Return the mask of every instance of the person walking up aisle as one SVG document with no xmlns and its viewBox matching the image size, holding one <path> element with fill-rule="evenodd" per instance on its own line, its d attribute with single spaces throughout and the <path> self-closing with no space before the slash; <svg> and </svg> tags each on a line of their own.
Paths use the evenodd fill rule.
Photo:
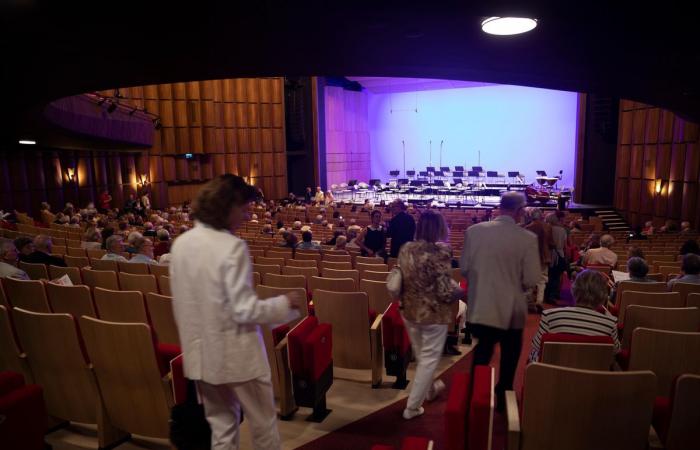
<svg viewBox="0 0 700 450">
<path fill-rule="evenodd" d="M 444 218 L 440 214 L 427 210 L 421 216 L 417 224 L 415 241 L 405 243 L 399 252 L 398 265 L 388 282 L 388 287 L 392 296 L 400 298 L 402 316 L 406 325 L 417 364 L 414 380 L 403 415 L 406 420 L 424 414 L 423 401 L 434 399 L 446 386 L 441 380 L 433 381 L 433 376 L 439 360 L 442 355 L 449 324 L 453 321 L 451 303 L 461 297 L 463 292 L 451 276 L 451 252 L 446 243 L 448 231 Z"/>
<path fill-rule="evenodd" d="M 195 380 L 204 405 L 205 415 L 212 431 L 211 446 L 212 450 L 233 450 L 239 448 L 239 423 L 242 409 L 249 421 L 254 450 L 278 450 L 281 446 L 277 426 L 270 371 L 259 324 L 284 323 L 299 317 L 298 309 L 303 299 L 296 292 L 260 301 L 252 285 L 251 263 L 246 243 L 232 234 L 246 219 L 249 202 L 255 199 L 257 191 L 240 177 L 228 174 L 215 178 L 202 187 L 193 205 L 195 227 L 174 241 L 171 252 L 170 273 L 173 295 L 173 308 L 183 351 L 184 373 L 187 378 Z"/>
<path fill-rule="evenodd" d="M 500 342 L 501 348 L 499 379 L 496 389 L 497 409 L 503 410 L 505 403 L 505 391 L 513 389 L 513 381 L 522 347 L 522 337 L 527 315 L 527 291 L 537 285 L 542 275 L 537 236 L 518 225 L 523 215 L 526 202 L 524 195 L 517 192 L 507 192 L 500 199 L 500 215 L 490 222 L 483 222 L 469 227 L 465 233 L 464 245 L 460 263 L 461 273 L 468 279 L 468 320 L 472 334 L 478 339 L 473 358 L 473 366 L 490 364 L 495 344 Z"/>
</svg>

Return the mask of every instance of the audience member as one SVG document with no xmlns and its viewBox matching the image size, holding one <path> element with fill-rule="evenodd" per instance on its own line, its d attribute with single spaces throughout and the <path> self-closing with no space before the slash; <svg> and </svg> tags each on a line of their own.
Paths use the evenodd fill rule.
<svg viewBox="0 0 700 450">
<path fill-rule="evenodd" d="M 541 273 L 540 278 L 535 288 L 534 299 L 534 307 L 537 312 L 542 312 L 543 306 L 545 289 L 548 279 L 549 267 L 551 262 L 552 252 L 554 245 L 551 226 L 543 221 L 543 211 L 539 208 L 528 208 L 528 214 L 531 221 L 525 228 L 535 234 L 538 240 L 538 249 L 540 257 L 540 263 Z"/>
<path fill-rule="evenodd" d="M 541 263 L 536 235 L 517 225 L 521 220 L 526 201 L 524 196 L 517 192 L 507 192 L 501 197 L 500 206 L 501 215 L 491 221 L 473 225 L 466 230 L 460 265 L 461 271 L 467 280 L 469 305 L 467 314 L 472 334 L 478 338 L 472 365 L 488 365 L 491 360 L 495 344 L 500 342 L 501 352 L 499 381 L 496 387 L 497 404 L 498 410 L 503 410 L 506 390 L 511 390 L 522 346 L 522 339 L 527 313 L 526 291 L 537 285 L 541 277 Z"/>
<path fill-rule="evenodd" d="M 683 283 L 700 284 L 700 255 L 693 253 L 688 253 L 683 258 L 681 268 L 682 275 L 669 281 L 668 284 L 669 289 L 672 290 L 675 283 L 681 282 Z"/>
<path fill-rule="evenodd" d="M 346 236 L 342 235 L 341 235 L 337 237 L 335 245 L 332 250 L 338 251 L 342 251 L 346 250 L 347 238 Z"/>
<path fill-rule="evenodd" d="M 320 186 L 317 186 L 316 191 L 314 198 L 314 203 L 319 204 L 323 204 L 324 202 L 324 195 L 323 191 Z"/>
<path fill-rule="evenodd" d="M 649 236 L 654 234 L 655 230 L 654 226 L 652 221 L 646 221 L 644 227 L 640 233 L 644 236 Z"/>
<path fill-rule="evenodd" d="M 356 224 L 356 219 L 352 218 L 351 218 L 349 222 L 351 224 L 347 227 L 347 231 L 349 232 L 354 231 L 359 235 L 363 228 Z"/>
<path fill-rule="evenodd" d="M 388 227 L 387 236 L 391 238 L 390 251 L 390 257 L 397 258 L 400 250 L 405 243 L 413 240 L 416 228 L 415 220 L 406 211 L 406 206 L 402 200 L 395 200 L 391 205 L 392 213 L 394 216 L 390 221 Z"/>
<path fill-rule="evenodd" d="M 312 188 L 310 187 L 306 187 L 304 195 L 304 200 L 305 204 L 311 204 L 313 200 L 313 195 Z"/>
<path fill-rule="evenodd" d="M 29 280 L 28 274 L 24 271 L 17 268 L 18 260 L 19 262 L 17 249 L 12 241 L 7 240 L 0 242 L 0 278 L 7 277 L 23 280 Z"/>
<path fill-rule="evenodd" d="M 247 424 L 252 436 L 252 448 L 277 450 L 281 448 L 270 370 L 259 324 L 286 323 L 299 317 L 298 309 L 304 299 L 294 292 L 260 301 L 252 285 L 252 271 L 246 243 L 232 234 L 244 221 L 248 203 L 256 198 L 255 190 L 240 177 L 233 175 L 223 175 L 212 180 L 201 188 L 193 206 L 193 212 L 197 219 L 194 229 L 174 241 L 170 270 L 173 287 L 173 309 L 181 341 L 184 358 L 184 376 L 197 382 L 197 390 L 204 406 L 205 416 L 211 428 L 213 448 L 238 448 L 240 410 L 245 411 Z"/>
<path fill-rule="evenodd" d="M 45 235 L 37 235 L 34 239 L 34 245 L 35 251 L 23 258 L 23 262 L 57 266 L 62 267 L 66 267 L 66 264 L 62 258 L 56 257 L 51 255 L 52 249 L 52 237 Z"/>
<path fill-rule="evenodd" d="M 692 230 L 690 222 L 686 221 L 682 221 L 684 222 L 681 222 L 681 228 L 680 233 L 683 234 L 690 234 L 695 232 L 696 231 Z"/>
<path fill-rule="evenodd" d="M 634 246 L 632 246 L 628 248 L 627 256 L 628 260 L 633 257 L 637 257 L 642 259 L 646 259 L 645 258 L 644 250 L 640 247 Z"/>
<path fill-rule="evenodd" d="M 101 194 L 99 200 L 99 206 L 100 204 L 99 212 L 106 214 L 111 208 L 111 204 L 112 198 L 108 191 L 104 190 Z"/>
<path fill-rule="evenodd" d="M 133 249 L 134 256 L 128 262 L 135 263 L 157 264 L 157 262 L 154 258 L 154 247 L 151 240 L 139 234 L 130 240 L 130 244 Z"/>
<path fill-rule="evenodd" d="M 360 234 L 357 239 L 357 245 L 360 247 L 362 256 L 378 256 L 384 258 L 386 255 L 386 231 L 381 224 L 382 215 L 380 210 L 373 210 L 370 215 L 371 217 L 371 224 L 366 227 Z"/>
<path fill-rule="evenodd" d="M 33 239 L 26 237 L 20 237 L 16 239 L 15 238 L 14 243 L 15 247 L 18 252 L 20 261 L 24 261 L 25 257 L 33 253 L 35 250 Z"/>
<path fill-rule="evenodd" d="M 316 242 L 312 242 L 312 235 L 311 231 L 302 231 L 302 242 L 297 245 L 296 249 L 309 250 L 319 250 L 321 249 L 320 245 Z"/>
<path fill-rule="evenodd" d="M 561 275 L 567 270 L 568 264 L 565 255 L 565 251 L 567 239 L 566 232 L 562 226 L 557 215 L 553 213 L 549 213 L 546 217 L 546 221 L 551 227 L 554 246 L 552 250 L 552 256 L 548 276 L 548 280 L 545 289 L 545 297 L 544 301 L 551 304 L 555 304 L 560 295 L 561 286 Z"/>
<path fill-rule="evenodd" d="M 331 191 L 329 190 L 325 192 L 324 197 L 324 203 L 326 206 L 330 206 L 334 201 L 334 197 Z"/>
<path fill-rule="evenodd" d="M 346 245 L 346 249 L 360 250 L 360 247 L 357 242 L 358 237 L 358 233 L 354 230 L 349 230 L 347 233 L 346 237 L 347 241 Z"/>
<path fill-rule="evenodd" d="M 84 236 L 84 240 L 81 244 L 81 247 L 87 250 L 98 250 L 102 248 L 102 237 L 100 233 L 95 227 L 91 227 L 86 230 Z"/>
<path fill-rule="evenodd" d="M 693 239 L 688 239 L 690 240 L 685 241 L 681 247 L 679 251 L 679 255 L 685 255 L 691 253 L 700 255 L 700 246 L 697 241 Z"/>
<path fill-rule="evenodd" d="M 141 206 L 143 207 L 144 213 L 148 213 L 151 209 L 151 204 L 149 195 L 147 192 L 142 195 L 141 200 Z"/>
<path fill-rule="evenodd" d="M 100 258 L 103 260 L 114 260 L 120 262 L 129 262 L 122 254 L 124 251 L 124 247 L 123 236 L 115 234 L 106 239 L 105 244 L 107 253 Z"/>
<path fill-rule="evenodd" d="M 583 260 L 585 266 L 594 265 L 603 265 L 615 268 L 617 265 L 618 258 L 616 253 L 609 249 L 615 242 L 614 238 L 609 234 L 605 234 L 600 239 L 600 248 L 590 249 L 584 254 Z"/>
<path fill-rule="evenodd" d="M 153 250 L 154 258 L 157 259 L 164 254 L 169 253 L 171 244 L 170 239 L 170 234 L 167 229 L 163 228 L 157 231 L 156 235 L 158 241 L 155 245 Z"/>
<path fill-rule="evenodd" d="M 590 270 L 583 270 L 576 278 L 572 286 L 572 292 L 576 305 L 572 307 L 554 308 L 543 311 L 538 330 L 532 341 L 532 348 L 529 358 L 529 362 L 537 362 L 540 356 L 542 336 L 547 333 L 563 333 L 588 336 L 609 336 L 613 341 L 615 351 L 619 353 L 620 347 L 617 331 L 617 319 L 602 307 L 608 299 L 609 292 L 607 281 L 604 275 L 596 271 Z"/>
<path fill-rule="evenodd" d="M 102 229 L 101 233 L 102 243 L 102 249 L 107 249 L 106 244 L 107 239 L 114 234 L 115 229 L 111 226 L 106 226 Z"/>
<path fill-rule="evenodd" d="M 143 236 L 150 237 L 155 237 L 156 235 L 156 231 L 152 222 L 146 221 L 143 225 Z"/>
<path fill-rule="evenodd" d="M 647 263 L 643 258 L 637 257 L 630 257 L 627 262 L 627 266 L 629 277 L 629 281 L 640 282 L 652 282 L 655 281 L 646 277 L 649 271 L 649 267 Z"/>
</svg>

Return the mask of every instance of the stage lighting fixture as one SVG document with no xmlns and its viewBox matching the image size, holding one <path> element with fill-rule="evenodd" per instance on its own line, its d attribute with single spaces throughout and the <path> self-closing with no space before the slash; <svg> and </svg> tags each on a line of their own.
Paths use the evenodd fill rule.
<svg viewBox="0 0 700 450">
<path fill-rule="evenodd" d="M 23 139 L 25 140 L 19 140 L 18 143 L 24 145 L 36 145 L 36 141 L 34 140 L 29 140 Z"/>
<path fill-rule="evenodd" d="M 154 128 L 155 130 L 159 130 L 163 127 L 162 126 L 160 118 L 154 118 L 153 121 Z"/>
<path fill-rule="evenodd" d="M 525 33 L 534 29 L 537 25 L 537 19 L 518 17 L 490 17 L 482 21 L 481 26 L 483 31 L 488 34 L 497 35 L 513 35 Z"/>
<path fill-rule="evenodd" d="M 117 108 L 117 103 L 113 102 L 111 102 L 107 109 L 108 114 L 109 113 L 113 113 Z"/>
</svg>

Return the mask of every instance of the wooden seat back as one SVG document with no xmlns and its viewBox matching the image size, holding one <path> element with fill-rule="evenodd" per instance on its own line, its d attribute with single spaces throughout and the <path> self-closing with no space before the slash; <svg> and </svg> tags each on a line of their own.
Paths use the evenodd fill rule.
<svg viewBox="0 0 700 450">
<path fill-rule="evenodd" d="M 356 263 L 355 268 L 360 272 L 360 278 L 362 278 L 365 271 L 383 272 L 387 272 L 389 270 L 387 264 L 371 264 Z"/>
<path fill-rule="evenodd" d="M 700 293 L 700 284 L 686 283 L 681 282 L 677 282 L 673 284 L 672 291 L 680 293 L 683 300 L 685 303 L 688 294 L 695 293 Z"/>
<path fill-rule="evenodd" d="M 370 257 L 356 256 L 354 260 L 355 267 L 358 264 L 367 264 L 371 265 L 384 264 L 384 260 L 382 258 L 376 257 Z"/>
<path fill-rule="evenodd" d="M 299 275 L 288 275 L 266 274 L 263 281 L 265 286 L 268 286 L 280 288 L 302 288 L 306 289 L 306 277 Z"/>
<path fill-rule="evenodd" d="M 119 272 L 131 274 L 137 274 L 144 275 L 150 273 L 149 269 L 149 265 L 145 263 L 127 262 L 118 262 Z"/>
<path fill-rule="evenodd" d="M 689 293 L 686 298 L 686 307 L 696 307 L 700 308 L 700 293 Z"/>
<path fill-rule="evenodd" d="M 179 336 L 173 312 L 172 303 L 172 297 L 153 293 L 147 293 L 145 299 L 152 326 L 158 338 L 158 342 L 177 345 L 180 346 Z"/>
<path fill-rule="evenodd" d="M 614 344 L 594 343 L 564 342 L 544 342 L 542 349 L 541 363 L 579 369 L 607 371 L 613 366 L 614 357 Z"/>
<path fill-rule="evenodd" d="M 294 259 L 300 261 L 313 261 L 316 263 L 317 267 L 322 258 L 321 254 L 317 252 L 317 253 L 313 254 L 309 253 L 296 253 Z M 270 255 L 270 252 L 268 252 L 268 255 Z"/>
<path fill-rule="evenodd" d="M 18 280 L 10 277 L 1 279 L 7 302 L 10 306 L 25 309 L 31 311 L 48 313 L 50 310 L 43 282 L 36 280 Z"/>
<path fill-rule="evenodd" d="M 697 308 L 661 308 L 633 305 L 626 308 L 623 333 L 621 343 L 623 349 L 629 349 L 634 330 L 639 327 L 682 332 L 697 332 L 700 328 L 700 310 Z"/>
<path fill-rule="evenodd" d="M 285 265 L 285 258 L 269 257 L 260 256 L 256 256 L 255 259 L 255 263 L 257 264 L 268 265 L 277 265 L 281 267 Z"/>
<path fill-rule="evenodd" d="M 380 311 L 385 311 L 391 302 L 392 298 L 387 289 L 387 285 L 386 281 L 375 281 L 364 279 L 360 280 L 359 290 L 367 294 L 369 302 L 369 308 L 379 312 Z"/>
<path fill-rule="evenodd" d="M 119 266 L 117 261 L 113 260 L 95 259 L 91 259 L 90 262 L 91 267 L 93 270 L 108 271 L 119 272 Z"/>
<path fill-rule="evenodd" d="M 86 257 L 88 256 L 85 249 L 81 247 L 77 246 L 75 247 L 67 246 L 66 251 L 66 256 L 79 257 Z"/>
<path fill-rule="evenodd" d="M 356 287 L 359 283 L 359 278 L 360 274 L 358 270 L 344 270 L 324 269 L 321 275 L 325 278 L 342 279 L 350 278 L 355 281 Z"/>
<path fill-rule="evenodd" d="M 65 262 L 68 267 L 74 267 L 81 268 L 89 266 L 90 262 L 87 256 L 73 256 L 67 255 L 63 258 Z"/>
<path fill-rule="evenodd" d="M 323 290 L 339 292 L 353 292 L 357 291 L 357 284 L 354 279 L 350 278 L 342 279 L 337 279 L 313 276 L 308 279 L 308 290 L 313 297 L 315 290 Z"/>
<path fill-rule="evenodd" d="M 163 275 L 158 277 L 158 284 L 160 291 L 161 294 L 167 296 L 172 296 L 171 285 L 169 276 L 168 276 Z"/>
<path fill-rule="evenodd" d="M 619 305 L 623 293 L 628 290 L 632 291 L 643 292 L 667 292 L 668 290 L 666 283 L 662 282 L 643 282 L 625 281 L 621 281 L 617 286 L 615 303 Z"/>
<path fill-rule="evenodd" d="M 298 287 L 297 288 L 275 287 L 263 285 L 258 285 L 256 288 L 256 293 L 260 299 L 265 299 L 282 295 L 284 295 L 290 292 L 296 292 L 304 299 L 306 299 L 306 289 Z M 295 325 L 302 319 L 308 315 L 308 303 L 304 300 L 299 310 L 301 318 L 293 321 L 293 325 Z"/>
<path fill-rule="evenodd" d="M 281 274 L 281 266 L 279 265 L 256 264 L 252 264 L 252 268 L 253 272 L 258 272 L 264 279 L 264 275 L 268 273 Z"/>
<path fill-rule="evenodd" d="M 60 278 L 65 275 L 69 277 L 71 281 L 74 285 L 78 285 L 83 284 L 81 273 L 81 269 L 74 267 L 62 267 L 50 265 L 49 268 L 49 276 L 51 280 L 54 280 Z"/>
<path fill-rule="evenodd" d="M 150 292 L 159 293 L 155 276 L 150 274 L 136 274 L 121 272 L 119 272 L 118 275 L 120 287 L 122 290 L 129 291 L 138 291 L 145 295 Z"/>
<path fill-rule="evenodd" d="M 93 290 L 95 303 L 99 317 L 105 320 L 115 322 L 148 323 L 148 318 L 143 298 L 143 294 L 139 291 L 116 291 L 99 288 Z"/>
<path fill-rule="evenodd" d="M 151 264 L 147 266 L 151 274 L 153 275 L 157 278 L 161 276 L 169 276 L 169 266 L 165 265 L 157 264 Z"/>
<path fill-rule="evenodd" d="M 333 254 L 325 253 L 324 254 L 322 258 L 322 262 L 341 262 L 348 263 L 352 264 L 352 260 L 350 255 L 346 254 L 346 255 Z"/>
<path fill-rule="evenodd" d="M 310 267 L 313 268 L 317 268 L 317 264 L 319 264 L 314 260 L 306 260 L 292 259 L 288 259 L 286 262 L 286 267 L 297 267 L 306 268 Z"/>
<path fill-rule="evenodd" d="M 31 280 L 35 280 L 48 279 L 49 277 L 46 265 L 39 263 L 30 263 L 19 261 L 18 268 L 26 272 Z"/>
<path fill-rule="evenodd" d="M 685 302 L 677 292 L 648 292 L 630 291 L 625 291 L 620 300 L 619 319 L 619 323 L 624 323 L 624 313 L 629 305 L 636 305 L 666 308 L 670 308 L 685 307 Z"/>
<path fill-rule="evenodd" d="M 88 353 L 94 369 L 106 411 L 112 423 L 118 428 L 131 433 L 152 437 L 167 438 L 169 433 L 170 408 L 173 404 L 172 395 L 169 384 L 162 380 L 149 326 L 145 324 L 109 322 L 92 318 L 82 317 L 80 323 Z"/>
<path fill-rule="evenodd" d="M 33 378 L 25 357 L 23 356 L 15 335 L 13 325 L 10 319 L 10 312 L 6 306 L 0 304 L 0 372 L 5 371 L 12 371 L 23 374 L 27 383 L 33 383 Z"/>
<path fill-rule="evenodd" d="M 342 270 L 352 270 L 353 268 L 351 262 L 339 262 L 321 261 L 320 266 L 322 273 L 325 269 Z"/>
<path fill-rule="evenodd" d="M 700 427 L 697 426 L 700 422 L 700 408 L 697 407 L 700 402 L 700 375 L 685 374 L 680 376 L 676 382 L 675 391 L 675 395 L 672 404 L 671 419 L 669 428 L 666 439 L 665 446 L 666 450 L 676 450 L 695 449 L 700 448 Z"/>
<path fill-rule="evenodd" d="M 92 317 L 97 317 L 91 294 L 89 287 L 84 285 L 68 286 L 64 286 L 52 283 L 47 283 L 45 287 L 50 306 L 54 313 L 63 313 L 72 315 L 75 320 L 77 320 L 84 315 Z"/>
<path fill-rule="evenodd" d="M 301 275 L 305 277 L 308 281 L 310 277 L 318 276 L 320 271 L 315 267 L 304 267 L 284 266 L 282 269 L 282 275 Z"/>
<path fill-rule="evenodd" d="M 99 259 L 107 253 L 107 251 L 103 249 L 87 249 L 86 251 L 88 258 L 93 259 Z"/>
<path fill-rule="evenodd" d="M 96 287 L 113 290 L 119 290 L 119 286 L 117 274 L 115 271 L 107 270 L 96 270 L 85 268 L 81 270 L 84 284 L 93 289 Z"/>
<path fill-rule="evenodd" d="M 365 270 L 361 276 L 361 280 L 381 281 L 385 282 L 390 272 L 385 272 L 375 271 Z"/>
<path fill-rule="evenodd" d="M 700 374 L 700 332 L 679 332 L 646 328 L 635 328 L 632 334 L 629 370 L 650 370 L 656 374 L 657 378 L 656 396 L 671 396 L 672 385 L 678 376 L 685 373 Z"/>
</svg>

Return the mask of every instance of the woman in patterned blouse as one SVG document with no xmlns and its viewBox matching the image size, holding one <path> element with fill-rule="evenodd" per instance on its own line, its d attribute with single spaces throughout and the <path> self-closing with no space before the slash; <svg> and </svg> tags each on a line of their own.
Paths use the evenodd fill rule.
<svg viewBox="0 0 700 450">
<path fill-rule="evenodd" d="M 398 256 L 398 264 L 402 273 L 401 309 L 417 363 L 416 373 L 403 418 L 409 419 L 423 414 L 422 401 L 434 399 L 445 386 L 441 380 L 433 381 L 434 372 L 442 354 L 449 324 L 453 321 L 450 304 L 463 293 L 451 278 L 451 264 L 450 249 L 444 242 L 447 238 L 448 230 L 444 219 L 440 214 L 427 210 L 419 219 L 416 230 L 416 240 L 403 245 Z"/>
</svg>

